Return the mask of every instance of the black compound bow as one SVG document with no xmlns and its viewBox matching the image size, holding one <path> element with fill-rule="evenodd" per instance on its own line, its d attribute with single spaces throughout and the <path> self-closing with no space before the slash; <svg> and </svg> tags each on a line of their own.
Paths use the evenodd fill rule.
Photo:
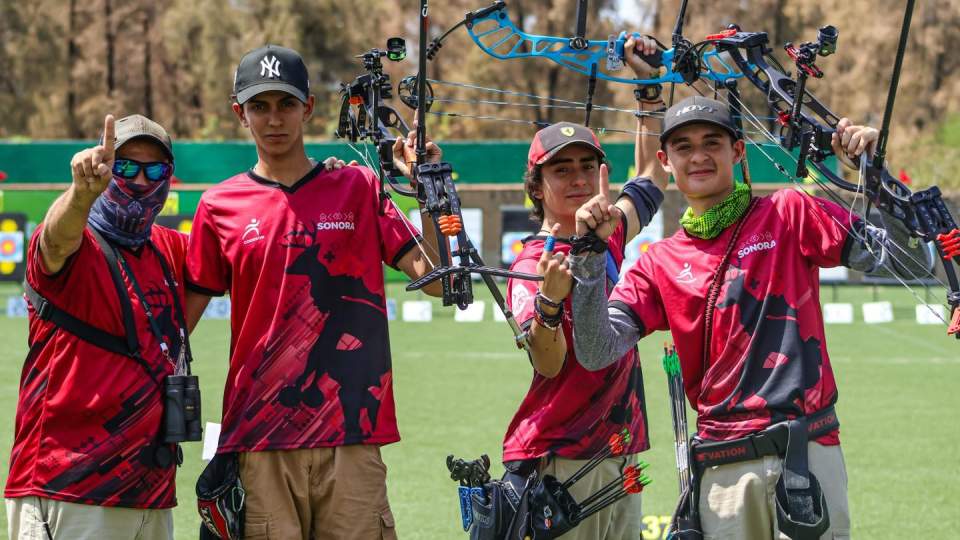
<svg viewBox="0 0 960 540">
<path fill-rule="evenodd" d="M 412 172 L 416 190 L 405 189 L 396 179 L 400 172 L 393 162 L 393 146 L 397 138 L 389 130 L 406 132 L 407 126 L 395 109 L 384 104 L 383 99 L 391 97 L 390 77 L 383 72 L 379 58 L 387 54 L 375 49 L 362 56 L 367 72 L 342 89 L 342 105 L 337 136 L 355 141 L 367 139 L 377 146 L 382 199 L 390 199 L 383 187 L 386 178 L 398 194 L 415 197 L 423 206 L 422 213 L 430 218 L 430 226 L 434 226 L 438 240 L 438 265 L 425 275 L 407 285 L 407 291 L 418 290 L 435 281 L 441 281 L 443 306 L 455 305 L 464 310 L 473 302 L 472 275 L 477 274 L 484 281 L 513 333 L 518 347 L 529 350 L 528 335 L 518 324 L 498 288 L 494 277 L 540 281 L 542 277 L 534 274 L 522 273 L 485 265 L 480 255 L 465 231 L 460 200 L 453 181 L 453 167 L 447 162 L 431 163 L 427 161 L 426 142 L 426 112 L 432 104 L 432 92 L 428 92 L 427 71 L 427 38 L 429 31 L 429 0 L 421 0 L 418 74 L 415 79 L 407 78 L 401 83 L 399 92 L 404 103 L 416 106 L 416 160 Z M 388 42 L 388 50 L 400 48 L 396 38 Z M 363 156 L 368 165 L 370 156 Z"/>
<path fill-rule="evenodd" d="M 817 41 L 785 45 L 785 51 L 797 67 L 793 78 L 773 55 L 766 32 L 744 32 L 735 25 L 695 43 L 682 36 L 688 0 L 682 1 L 672 37 L 672 48 L 663 48 L 656 59 L 646 59 L 650 64 L 663 63 L 659 76 L 647 79 L 632 79 L 609 73 L 611 67 L 619 65 L 612 56 L 623 54 L 612 35 L 607 42 L 586 40 L 580 23 L 575 37 L 540 36 L 524 33 L 510 19 L 505 1 L 499 0 L 489 7 L 467 13 L 463 20 L 431 43 L 430 54 L 435 55 L 445 37 L 462 25 L 480 48 L 497 59 L 546 58 L 582 74 L 615 82 L 643 84 L 684 83 L 702 94 L 695 84 L 705 81 L 714 83 L 710 91 L 718 96 L 724 89 L 738 122 L 747 121 L 743 133 L 758 133 L 796 162 L 796 171 L 788 171 L 764 150 L 764 145 L 756 146 L 786 178 L 797 184 L 803 179 L 814 182 L 835 201 L 854 210 L 830 185 L 863 198 L 867 205 L 862 215 L 868 216 L 872 205 L 905 224 L 915 238 L 935 246 L 946 277 L 947 301 L 950 311 L 947 333 L 960 339 L 960 284 L 954 264 L 960 265 L 960 232 L 937 187 L 914 192 L 889 172 L 885 160 L 886 143 L 915 0 L 907 2 L 880 136 L 873 157 L 863 159 L 858 183 L 847 181 L 828 165 L 827 158 L 834 154 L 830 142 L 840 118 L 807 88 L 807 80 L 824 76 L 816 61 L 835 52 L 839 32 L 832 26 L 821 27 Z M 747 81 L 765 95 L 772 116 L 754 114 L 738 94 L 737 82 Z M 908 250 L 896 245 L 897 253 L 890 253 L 881 261 L 891 274 L 912 292 L 909 285 L 897 275 L 905 268 L 925 266 L 911 257 Z M 763 123 L 780 123 L 780 134 L 774 134 Z M 608 56 L 607 71 L 597 74 L 597 66 Z M 589 94 L 586 103 L 566 102 L 590 110 Z M 578 3 L 578 23 L 582 18 L 584 0 Z M 514 95 L 539 98 L 513 91 Z"/>
</svg>

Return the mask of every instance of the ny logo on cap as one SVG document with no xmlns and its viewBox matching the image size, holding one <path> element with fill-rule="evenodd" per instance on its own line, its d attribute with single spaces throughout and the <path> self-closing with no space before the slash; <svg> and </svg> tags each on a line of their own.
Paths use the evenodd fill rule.
<svg viewBox="0 0 960 540">
<path fill-rule="evenodd" d="M 260 75 L 261 77 L 280 78 L 280 63 L 276 56 L 268 57 L 265 56 L 260 62 L 261 68 Z"/>
<path fill-rule="evenodd" d="M 696 111 L 703 112 L 717 112 L 713 107 L 702 105 L 689 105 L 676 112 L 675 116 L 680 116 L 692 112 Z"/>
<path fill-rule="evenodd" d="M 560 129 L 561 134 L 565 136 L 570 137 L 574 135 L 575 131 L 576 130 L 572 127 L 567 126 Z"/>
</svg>

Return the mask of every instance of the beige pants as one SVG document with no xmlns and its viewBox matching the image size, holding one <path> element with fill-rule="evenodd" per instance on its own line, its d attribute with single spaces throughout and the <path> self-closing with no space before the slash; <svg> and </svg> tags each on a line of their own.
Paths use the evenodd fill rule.
<svg viewBox="0 0 960 540">
<path fill-rule="evenodd" d="M 396 534 L 386 492 L 386 468 L 381 458 L 379 445 L 351 445 L 342 447 L 241 453 L 239 457 L 241 481 L 246 492 L 245 538 L 251 540 L 395 540 Z"/>
<path fill-rule="evenodd" d="M 9 539 L 14 540 L 122 540 L 173 540 L 173 521 L 171 509 L 142 509 L 99 506 L 58 501 L 51 499 L 32 496 L 20 498 L 6 499 Z"/>
<path fill-rule="evenodd" d="M 561 537 L 565 540 L 607 540 L 640 539 L 642 517 L 640 493 L 626 497 L 584 520 L 578 526 Z M 635 455 L 624 458 L 610 458 L 605 460 L 588 474 L 573 485 L 570 490 L 571 495 L 579 502 L 620 476 L 621 466 L 637 463 Z M 587 461 L 555 458 L 544 468 L 543 473 L 555 476 L 558 480 L 563 481 L 572 476 Z"/>
<path fill-rule="evenodd" d="M 705 540 L 733 539 L 752 540 L 789 539 L 777 531 L 775 499 L 775 487 L 781 474 L 782 460 L 775 456 L 767 456 L 759 459 L 712 467 L 705 470 L 701 482 L 699 508 Z M 809 466 L 819 482 L 825 496 L 831 526 L 820 540 L 850 539 L 850 518 L 847 495 L 847 478 L 843 456 L 840 446 L 824 446 L 811 441 L 808 445 Z"/>
</svg>

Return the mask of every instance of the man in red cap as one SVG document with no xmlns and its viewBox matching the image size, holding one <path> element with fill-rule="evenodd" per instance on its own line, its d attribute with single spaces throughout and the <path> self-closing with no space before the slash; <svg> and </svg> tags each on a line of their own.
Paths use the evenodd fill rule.
<svg viewBox="0 0 960 540">
<path fill-rule="evenodd" d="M 609 458 L 572 486 L 571 494 L 580 501 L 620 476 L 623 466 L 636 462 L 635 454 L 649 448 L 641 370 L 635 350 L 630 350 L 602 371 L 590 372 L 581 366 L 572 347 L 573 331 L 569 304 L 559 290 L 532 281 L 509 279 L 508 302 L 518 321 L 529 331 L 533 380 L 505 435 L 503 459 L 506 469 L 524 475 L 536 469 L 564 481 L 607 444 L 612 434 L 626 430 L 631 435 L 622 455 Z M 510 270 L 544 274 L 548 269 L 569 272 L 563 260 L 576 229 L 575 216 L 578 207 L 602 193 L 606 197 L 609 191 L 609 173 L 603 150 L 594 132 L 581 125 L 564 122 L 550 126 L 538 132 L 531 143 L 524 186 L 533 205 L 531 217 L 542 224 L 538 234 L 527 238 Z M 648 223 L 659 208 L 669 178 L 655 162 L 657 117 L 642 113 L 655 113 L 664 107 L 657 88 L 638 88 L 638 133 L 636 141 L 636 176 L 626 183 L 616 203 L 624 216 L 612 237 L 604 256 L 609 289 L 616 283 L 627 243 Z M 562 537 L 583 540 L 639 538 L 642 518 L 639 496 L 628 497 L 588 518 Z M 625 59 L 640 78 L 647 78 L 654 70 L 640 59 L 638 52 L 653 54 L 656 46 L 652 38 L 631 39 L 625 46 Z"/>
</svg>

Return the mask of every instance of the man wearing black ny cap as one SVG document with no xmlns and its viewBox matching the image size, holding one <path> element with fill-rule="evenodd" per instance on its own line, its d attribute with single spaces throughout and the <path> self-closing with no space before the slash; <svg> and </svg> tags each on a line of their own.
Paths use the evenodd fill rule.
<svg viewBox="0 0 960 540">
<path fill-rule="evenodd" d="M 421 236 L 400 211 L 379 196 L 379 180 L 371 169 L 349 165 L 329 170 L 306 155 L 302 132 L 313 111 L 314 96 L 310 95 L 308 71 L 298 52 L 269 44 L 246 54 L 236 69 L 233 110 L 256 144 L 258 162 L 251 168 L 206 191 L 199 202 L 190 239 L 187 273 L 189 321 L 196 322 L 211 295 L 231 294 L 231 358 L 225 392 L 219 455 L 238 454 L 240 478 L 246 492 L 245 535 L 250 538 L 325 538 L 352 539 L 395 538 L 394 523 L 386 493 L 386 468 L 380 457 L 380 446 L 399 441 L 394 405 L 384 289 L 383 262 L 417 279 L 430 269 L 428 260 L 417 246 Z M 426 292 L 439 295 L 439 281 Z M 431 227 L 426 242 L 437 245 Z"/>
<path fill-rule="evenodd" d="M 818 297 L 818 268 L 843 264 L 864 271 L 878 264 L 865 242 L 878 251 L 881 245 L 868 225 L 838 205 L 789 188 L 765 197 L 753 197 L 749 185 L 734 182 L 733 168 L 744 156 L 745 146 L 725 104 L 700 96 L 681 101 L 666 111 L 658 156 L 663 169 L 672 174 L 689 205 L 676 235 L 649 247 L 606 298 L 603 258 L 585 250 L 568 260 L 577 283 L 572 295 L 576 353 L 590 370 L 602 369 L 634 347 L 637 340 L 657 330 L 670 330 L 678 351 L 687 397 L 697 413 L 698 439 L 693 452 L 698 489 L 685 496 L 692 520 L 679 527 L 700 528 L 706 538 L 773 539 L 781 533 L 795 539 L 848 537 L 850 525 L 845 472 L 834 405 L 838 394 L 826 347 Z M 604 240 L 620 218 L 620 209 L 602 200 L 586 204 L 577 211 L 577 234 L 593 230 Z M 872 147 L 878 131 L 840 120 L 833 146 L 837 156 L 855 158 Z M 570 273 L 548 272 L 543 286 L 569 291 Z"/>
<path fill-rule="evenodd" d="M 163 382 L 188 351 L 183 310 L 183 272 L 186 250 L 186 236 L 153 223 L 167 197 L 174 166 L 171 139 L 160 125 L 138 114 L 117 120 L 107 115 L 101 144 L 77 153 L 71 160 L 72 184 L 52 205 L 34 234 L 28 251 L 25 290 L 30 305 L 29 350 L 23 369 L 17 411 L 15 437 L 5 492 L 10 539 L 126 539 L 173 540 L 172 507 L 176 505 L 175 479 L 177 446 L 164 443 L 161 428 L 164 415 Z"/>
</svg>

